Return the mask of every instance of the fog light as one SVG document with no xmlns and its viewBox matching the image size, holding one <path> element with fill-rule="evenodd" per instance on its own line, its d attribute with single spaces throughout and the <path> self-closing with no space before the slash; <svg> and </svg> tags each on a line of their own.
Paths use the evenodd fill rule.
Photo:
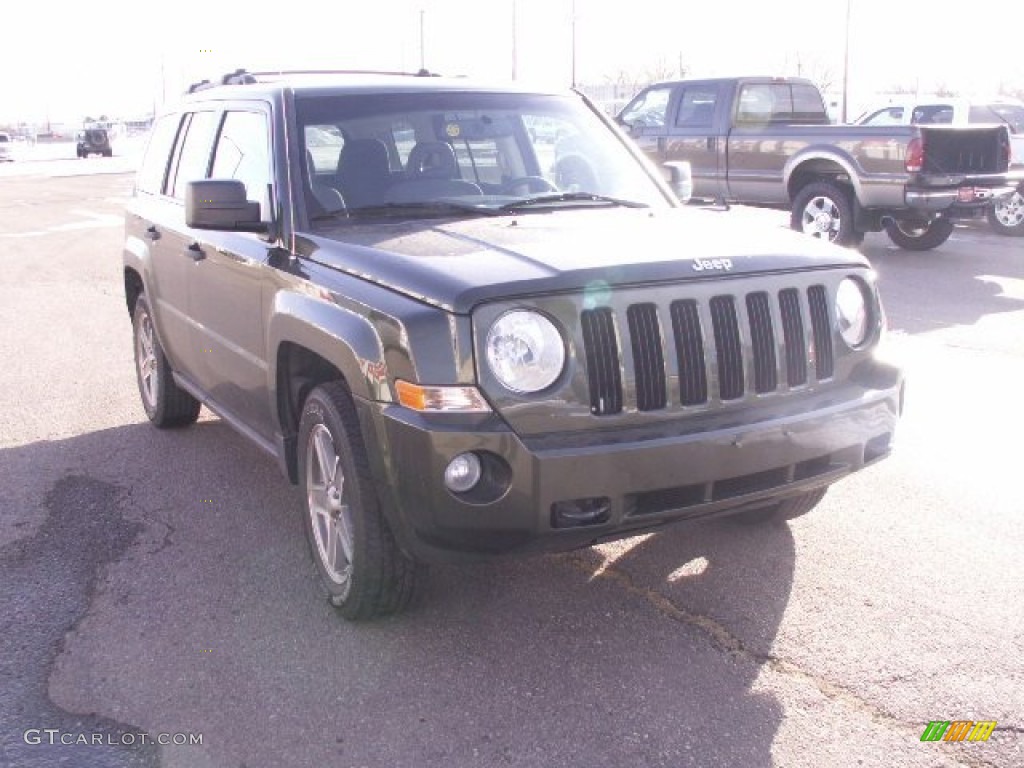
<svg viewBox="0 0 1024 768">
<path fill-rule="evenodd" d="M 478 457 L 473 453 L 462 453 L 453 458 L 445 470 L 444 480 L 448 489 L 456 493 L 463 493 L 469 491 L 479 482 L 482 472 L 481 463 Z"/>
</svg>

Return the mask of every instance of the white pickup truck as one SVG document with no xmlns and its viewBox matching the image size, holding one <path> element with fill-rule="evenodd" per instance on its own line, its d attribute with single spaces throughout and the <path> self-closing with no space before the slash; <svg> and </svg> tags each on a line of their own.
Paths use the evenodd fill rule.
<svg viewBox="0 0 1024 768">
<path fill-rule="evenodd" d="M 1011 99 L 974 100 L 946 97 L 922 97 L 897 101 L 868 110 L 855 121 L 858 125 L 883 126 L 940 124 L 953 125 L 988 124 L 1007 124 L 1011 134 L 1011 168 L 1024 168 L 1024 103 Z M 988 211 L 988 218 L 995 231 L 1007 235 L 1024 236 L 1024 188 L 1019 188 L 1014 195 L 992 206 Z"/>
</svg>

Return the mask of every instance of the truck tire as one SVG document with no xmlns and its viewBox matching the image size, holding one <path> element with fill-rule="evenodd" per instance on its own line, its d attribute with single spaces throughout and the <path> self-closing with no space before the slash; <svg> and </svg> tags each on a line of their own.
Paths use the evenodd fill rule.
<svg viewBox="0 0 1024 768">
<path fill-rule="evenodd" d="M 1002 235 L 1011 236 L 1024 236 L 1024 188 L 1019 188 L 1009 199 L 992 207 L 988 211 L 988 219 L 994 231 Z"/>
<path fill-rule="evenodd" d="M 381 511 L 351 395 L 342 382 L 331 382 L 315 387 L 305 401 L 299 425 L 299 476 L 304 498 L 306 533 L 312 556 L 331 603 L 341 615 L 350 620 L 366 619 L 398 612 L 407 606 L 413 595 L 418 566 L 401 552 Z"/>
<path fill-rule="evenodd" d="M 740 513 L 734 515 L 729 519 L 744 525 L 757 525 L 766 523 L 788 521 L 807 514 L 822 501 L 827 491 L 827 486 L 783 501 L 772 506 Z"/>
<path fill-rule="evenodd" d="M 802 188 L 794 199 L 791 214 L 791 228 L 813 237 L 846 246 L 858 246 L 863 240 L 864 234 L 854 229 L 854 219 L 853 206 L 849 192 L 839 185 L 828 182 L 814 182 Z"/>
<path fill-rule="evenodd" d="M 923 251 L 934 249 L 945 242 L 953 232 L 953 223 L 949 219 L 939 218 L 925 224 L 917 222 L 895 221 L 886 225 L 886 232 L 894 244 L 906 250 Z"/>
<path fill-rule="evenodd" d="M 192 395 L 177 386 L 173 378 L 172 371 L 157 337 L 146 295 L 141 293 L 136 302 L 133 318 L 133 328 L 135 359 L 138 385 L 144 409 L 149 420 L 158 428 L 171 428 L 187 426 L 194 423 L 199 416 L 201 405 Z"/>
</svg>

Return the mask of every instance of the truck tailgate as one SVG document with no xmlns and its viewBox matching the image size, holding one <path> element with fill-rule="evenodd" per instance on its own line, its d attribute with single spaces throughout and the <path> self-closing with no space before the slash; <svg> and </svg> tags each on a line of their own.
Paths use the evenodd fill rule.
<svg viewBox="0 0 1024 768">
<path fill-rule="evenodd" d="M 1004 126 L 967 127 L 935 126 L 920 126 L 924 147 L 923 174 L 945 176 L 981 176 L 1006 173 L 1008 166 L 1009 134 Z"/>
</svg>

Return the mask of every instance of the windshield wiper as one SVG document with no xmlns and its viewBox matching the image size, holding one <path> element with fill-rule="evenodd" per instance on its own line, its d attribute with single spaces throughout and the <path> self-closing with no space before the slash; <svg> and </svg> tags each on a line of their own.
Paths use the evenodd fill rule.
<svg viewBox="0 0 1024 768">
<path fill-rule="evenodd" d="M 586 192 L 566 192 L 543 195 L 521 199 L 504 204 L 498 207 L 497 211 L 513 211 L 525 208 L 550 206 L 565 203 L 597 203 L 607 205 L 635 208 L 647 208 L 648 204 Z"/>
<path fill-rule="evenodd" d="M 498 210 L 486 206 L 443 200 L 434 201 L 402 202 L 395 202 L 345 209 L 312 217 L 311 221 L 318 221 L 333 218 L 358 218 L 364 216 L 386 216 L 407 213 L 423 215 L 442 214 L 468 214 L 484 216 L 490 216 L 501 215 Z"/>
</svg>

